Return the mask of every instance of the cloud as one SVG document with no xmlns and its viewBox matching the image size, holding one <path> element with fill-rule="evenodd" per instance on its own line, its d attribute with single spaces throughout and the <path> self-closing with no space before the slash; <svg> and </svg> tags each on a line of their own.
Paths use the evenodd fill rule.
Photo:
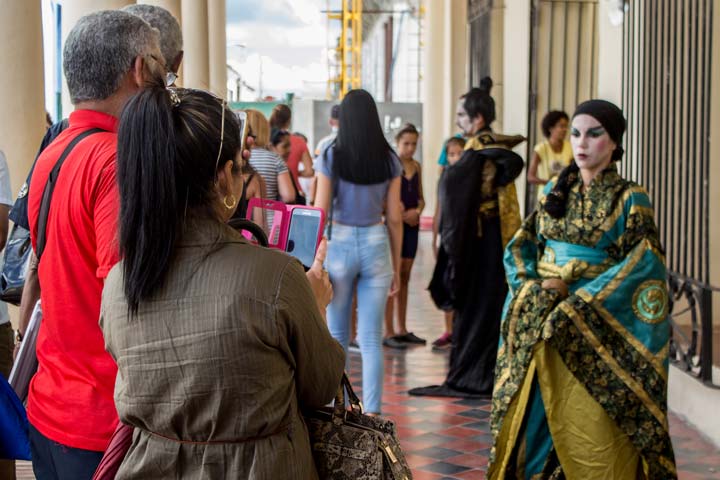
<svg viewBox="0 0 720 480">
<path fill-rule="evenodd" d="M 251 85 L 257 86 L 259 74 L 259 58 L 263 57 L 263 89 L 265 94 L 280 95 L 291 91 L 301 96 L 324 96 L 328 76 L 327 61 L 327 43 L 334 43 L 339 33 L 339 22 L 328 22 L 326 16 L 322 11 L 327 5 L 326 0 L 272 0 L 261 2 L 246 0 L 228 0 L 228 22 L 227 32 L 228 62 L 242 74 L 245 81 Z M 335 8 L 334 2 L 330 2 L 330 7 Z"/>
</svg>

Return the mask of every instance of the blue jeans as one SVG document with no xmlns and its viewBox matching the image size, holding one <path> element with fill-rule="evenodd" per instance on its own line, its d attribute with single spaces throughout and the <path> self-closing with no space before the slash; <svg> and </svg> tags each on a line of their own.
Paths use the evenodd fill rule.
<svg viewBox="0 0 720 480">
<path fill-rule="evenodd" d="M 363 401 L 366 411 L 374 413 L 381 413 L 383 379 L 384 373 L 382 342 L 382 327 L 387 296 L 392 282 L 393 271 L 387 231 L 385 225 L 378 225 L 366 227 L 355 227 L 333 224 L 332 238 L 328 245 L 326 265 L 335 293 L 327 311 L 329 329 L 333 337 L 347 350 L 349 340 L 353 286 L 357 280 L 358 331 L 357 336 L 362 358 L 362 391 Z"/>
</svg>

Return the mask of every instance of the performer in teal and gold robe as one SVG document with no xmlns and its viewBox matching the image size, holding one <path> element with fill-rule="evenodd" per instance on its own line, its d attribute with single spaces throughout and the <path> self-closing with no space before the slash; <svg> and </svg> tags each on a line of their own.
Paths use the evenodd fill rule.
<svg viewBox="0 0 720 480">
<path fill-rule="evenodd" d="M 573 116 L 571 138 L 575 161 L 547 186 L 537 209 L 524 223 L 506 248 L 504 261 L 510 292 L 504 309 L 493 399 L 491 426 L 494 442 L 488 474 L 490 479 L 677 479 L 673 450 L 669 436 L 666 399 L 669 339 L 668 302 L 664 256 L 659 240 L 648 195 L 642 187 L 619 176 L 615 162 L 622 158 L 621 140 L 626 126 L 621 110 L 609 102 L 594 100 L 581 104 Z"/>
</svg>

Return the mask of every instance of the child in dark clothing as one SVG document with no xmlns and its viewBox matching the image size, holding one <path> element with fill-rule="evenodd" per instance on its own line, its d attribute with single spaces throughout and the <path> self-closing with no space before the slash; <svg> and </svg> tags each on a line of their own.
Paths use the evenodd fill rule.
<svg viewBox="0 0 720 480">
<path fill-rule="evenodd" d="M 460 137 L 452 137 L 446 141 L 445 149 L 446 157 L 450 166 L 454 165 L 461 158 L 464 151 L 466 140 Z M 445 332 L 437 339 L 433 343 L 433 349 L 445 349 L 451 346 L 453 316 L 453 310 L 445 310 Z M 438 256 L 438 235 L 441 219 L 440 202 L 438 198 L 433 219 L 433 237 L 432 242 L 433 250 L 436 260 Z M 444 176 L 441 175 L 438 185 L 438 187 Z"/>
</svg>

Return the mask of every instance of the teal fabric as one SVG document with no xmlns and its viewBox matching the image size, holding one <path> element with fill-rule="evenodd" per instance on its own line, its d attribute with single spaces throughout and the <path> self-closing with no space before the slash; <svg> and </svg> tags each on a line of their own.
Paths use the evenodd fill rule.
<svg viewBox="0 0 720 480">
<path fill-rule="evenodd" d="M 507 246 L 504 256 L 504 264 L 510 289 L 503 314 L 504 319 L 512 297 L 527 280 L 542 278 L 538 272 L 538 259 L 561 267 L 572 260 L 580 260 L 592 265 L 609 264 L 606 270 L 595 278 L 582 278 L 568 285 L 570 297 L 564 301 L 570 305 L 574 302 L 583 302 L 600 313 L 601 317 L 616 320 L 621 328 L 615 328 L 629 342 L 647 349 L 653 355 L 657 355 L 668 343 L 669 327 L 666 306 L 662 306 L 657 299 L 662 297 L 662 289 L 667 301 L 666 276 L 663 253 L 647 236 L 636 237 L 638 231 L 629 232 L 628 225 L 639 225 L 640 217 L 652 215 L 650 202 L 646 193 L 632 190 L 625 198 L 621 214 L 594 246 L 582 245 L 545 238 L 540 231 L 542 227 L 536 211 L 527 219 L 524 226 Z M 526 443 L 525 478 L 540 473 L 552 447 L 552 441 L 538 384 L 535 378 L 528 404 L 523 435 Z M 627 250 L 624 257 L 614 262 L 609 253 L 614 248 Z M 661 364 L 667 369 L 668 360 L 666 355 Z M 553 186 L 548 184 L 546 192 Z"/>
</svg>

